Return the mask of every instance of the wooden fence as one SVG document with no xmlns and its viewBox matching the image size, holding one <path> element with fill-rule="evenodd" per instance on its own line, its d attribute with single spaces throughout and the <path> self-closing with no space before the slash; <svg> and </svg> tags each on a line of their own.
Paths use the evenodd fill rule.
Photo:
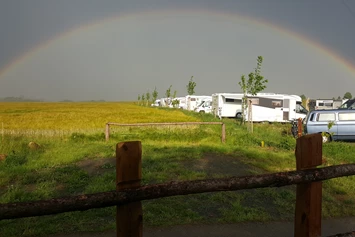
<svg viewBox="0 0 355 237">
<path fill-rule="evenodd" d="M 144 123 L 128 124 L 124 124 L 109 122 L 110 123 L 106 123 L 105 130 L 105 137 L 106 141 L 108 141 L 110 136 L 110 127 L 111 125 L 118 126 L 131 126 L 129 127 L 138 126 L 159 126 L 186 125 L 222 125 L 221 138 L 221 142 L 224 143 L 226 138 L 225 125 L 223 122 L 185 122 L 165 123 Z"/>
<path fill-rule="evenodd" d="M 320 133 L 298 137 L 296 148 L 296 171 L 228 178 L 173 182 L 153 185 L 140 186 L 140 181 L 142 177 L 141 169 L 142 149 L 141 142 L 137 141 L 118 143 L 116 149 L 116 173 L 117 183 L 115 191 L 53 199 L 33 202 L 0 204 L 0 220 L 55 214 L 73 211 L 81 211 L 96 208 L 102 208 L 110 206 L 117 206 L 117 236 L 131 236 L 137 237 L 142 235 L 143 216 L 141 202 L 143 200 L 155 199 L 172 196 L 202 193 L 271 187 L 278 187 L 290 185 L 297 185 L 294 227 L 294 237 L 315 237 L 321 236 L 321 219 L 322 185 L 321 181 L 339 177 L 355 175 L 355 164 L 339 165 L 320 168 L 315 168 L 322 163 L 322 139 Z M 333 237 L 355 236 L 355 232 L 334 235 Z"/>
</svg>

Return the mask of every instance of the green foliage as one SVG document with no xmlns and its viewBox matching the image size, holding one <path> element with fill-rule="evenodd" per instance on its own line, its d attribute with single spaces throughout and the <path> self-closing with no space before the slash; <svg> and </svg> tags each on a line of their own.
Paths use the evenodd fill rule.
<svg viewBox="0 0 355 237">
<path fill-rule="evenodd" d="M 248 78 L 248 80 L 246 80 L 245 75 L 241 75 L 241 81 L 237 84 L 239 84 L 244 95 L 243 99 L 242 108 L 242 123 L 246 122 L 245 121 L 245 118 L 246 110 L 248 106 L 247 102 L 247 96 L 248 94 L 252 95 L 256 95 L 258 93 L 262 91 L 266 88 L 266 83 L 268 83 L 268 80 L 264 78 L 261 74 L 261 68 L 263 60 L 263 56 L 258 56 L 257 59 L 257 65 L 254 71 L 254 72 L 249 73 Z"/>
<path fill-rule="evenodd" d="M 333 126 L 334 125 L 334 121 L 329 121 L 327 125 L 327 127 L 328 131 L 324 132 L 321 133 L 323 137 L 327 137 L 326 138 L 330 139 L 330 137 L 334 135 L 334 132 L 330 132 L 330 130 Z M 323 138 L 323 142 L 325 142 L 327 141 Z"/>
<path fill-rule="evenodd" d="M 171 97 L 171 93 L 172 85 L 170 85 L 170 87 L 166 90 L 165 94 L 166 98 L 170 98 Z M 165 105 L 168 106 L 168 104 Z"/>
<path fill-rule="evenodd" d="M 155 102 L 156 101 L 158 97 L 158 93 L 156 87 L 155 87 L 153 92 L 152 93 L 152 101 Z"/>
<path fill-rule="evenodd" d="M 193 81 L 193 76 L 191 76 L 191 78 L 189 82 L 186 87 L 187 89 L 188 96 L 189 95 L 194 95 L 195 93 L 196 82 Z"/>
<path fill-rule="evenodd" d="M 147 91 L 146 94 L 146 104 L 148 107 L 150 100 L 151 96 L 149 91 Z"/>
<path fill-rule="evenodd" d="M 346 92 L 343 97 L 343 99 L 351 99 L 352 98 L 352 94 L 350 92 Z"/>
<path fill-rule="evenodd" d="M 17 166 L 24 165 L 27 161 L 27 157 L 25 153 L 21 152 L 16 152 L 14 151 L 8 155 L 5 160 L 5 165 L 8 166 Z"/>
</svg>

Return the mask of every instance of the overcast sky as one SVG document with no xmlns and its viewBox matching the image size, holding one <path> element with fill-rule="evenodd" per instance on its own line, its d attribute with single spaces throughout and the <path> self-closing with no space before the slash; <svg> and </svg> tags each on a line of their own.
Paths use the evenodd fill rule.
<svg viewBox="0 0 355 237">
<path fill-rule="evenodd" d="M 355 95 L 355 26 L 355 0 L 174 0 L 29 0 L 2 0 L 0 6 L 0 98 L 14 96 L 51 101 L 67 100 L 104 100 L 111 101 L 136 100 L 138 95 L 157 88 L 159 97 L 163 97 L 169 86 L 180 96 L 187 95 L 186 86 L 192 75 L 197 84 L 196 93 L 202 95 L 210 95 L 217 92 L 241 92 L 238 83 L 242 74 L 247 74 L 255 69 L 257 56 L 263 56 L 262 75 L 269 80 L 265 92 L 305 95 L 312 98 L 329 98 L 342 96 L 348 91 Z"/>
</svg>

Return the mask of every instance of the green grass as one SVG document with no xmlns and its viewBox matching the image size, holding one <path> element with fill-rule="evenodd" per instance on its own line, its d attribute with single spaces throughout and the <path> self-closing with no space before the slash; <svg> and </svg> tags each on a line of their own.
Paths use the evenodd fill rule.
<svg viewBox="0 0 355 237">
<path fill-rule="evenodd" d="M 238 121 L 225 119 L 226 129 L 226 144 L 221 143 L 221 125 L 141 127 L 112 127 L 110 139 L 107 143 L 103 132 L 84 132 L 76 131 L 66 135 L 25 134 L 19 135 L 3 134 L 0 146 L 0 154 L 7 154 L 6 161 L 0 161 L 0 203 L 42 200 L 64 196 L 110 191 L 115 190 L 115 154 L 116 144 L 120 142 L 138 140 L 142 142 L 143 153 L 142 157 L 142 185 L 175 181 L 225 177 L 295 170 L 295 140 L 290 133 L 290 124 L 254 124 L 254 134 L 248 133 L 247 126 L 241 126 Z M 207 193 L 173 197 L 143 201 L 144 226 L 168 226 L 184 224 L 233 223 L 247 221 L 293 220 L 295 200 L 295 185 L 289 187 Z M 51 234 L 115 229 L 115 207 L 47 216 L 0 221 L 0 236 L 45 236 Z M 355 195 L 354 176 L 325 181 L 323 185 L 323 217 L 355 216 Z M 333 165 L 345 163 L 354 163 L 355 146 L 351 143 L 333 142 L 322 146 L 325 165 Z M 186 121 L 221 121 L 208 114 L 198 114 L 186 111 L 152 108 L 144 108 L 144 110 L 157 112 L 162 122 L 165 113 L 169 121 L 174 121 L 169 113 L 174 112 Z M 26 110 L 12 112 L 8 109 L 2 114 L 19 116 L 26 114 Z M 38 143 L 41 147 L 32 151 L 27 145 L 32 141 Z M 138 110 L 143 107 L 130 105 L 125 111 Z M 140 115 L 134 121 L 149 122 L 149 118 L 145 120 Z M 89 125 L 82 130 L 98 129 Z M 34 108 L 27 112 L 32 114 L 39 112 Z M 65 122 L 67 127 L 76 126 Z M 130 123 L 129 119 L 120 122 Z M 266 146 L 261 147 L 262 140 Z M 50 108 L 46 105 L 42 110 Z M 126 113 L 125 118 L 131 118 Z M 71 112 L 72 117 L 77 116 Z"/>
</svg>

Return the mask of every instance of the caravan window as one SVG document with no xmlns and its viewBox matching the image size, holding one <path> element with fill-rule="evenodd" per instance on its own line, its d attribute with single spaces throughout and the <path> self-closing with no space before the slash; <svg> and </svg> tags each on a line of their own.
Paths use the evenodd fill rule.
<svg viewBox="0 0 355 237">
<path fill-rule="evenodd" d="M 355 119 L 355 113 L 339 113 L 339 121 L 352 121 L 350 120 L 354 121 Z"/>
<path fill-rule="evenodd" d="M 226 102 L 234 102 L 234 99 L 226 98 Z"/>
<path fill-rule="evenodd" d="M 317 117 L 316 121 L 334 121 L 335 119 L 335 113 L 321 113 L 317 115 Z"/>
<path fill-rule="evenodd" d="M 190 101 L 196 101 L 196 98 L 190 98 Z"/>
<path fill-rule="evenodd" d="M 320 102 L 319 104 L 318 102 L 318 106 L 324 106 L 324 103 Z"/>
<path fill-rule="evenodd" d="M 281 101 L 272 101 L 272 106 L 275 107 L 281 107 Z"/>
<path fill-rule="evenodd" d="M 251 101 L 253 105 L 258 105 L 259 103 L 259 98 L 249 98 L 249 101 Z"/>
<path fill-rule="evenodd" d="M 324 103 L 325 107 L 326 106 L 332 107 L 333 105 L 333 103 Z"/>
</svg>

